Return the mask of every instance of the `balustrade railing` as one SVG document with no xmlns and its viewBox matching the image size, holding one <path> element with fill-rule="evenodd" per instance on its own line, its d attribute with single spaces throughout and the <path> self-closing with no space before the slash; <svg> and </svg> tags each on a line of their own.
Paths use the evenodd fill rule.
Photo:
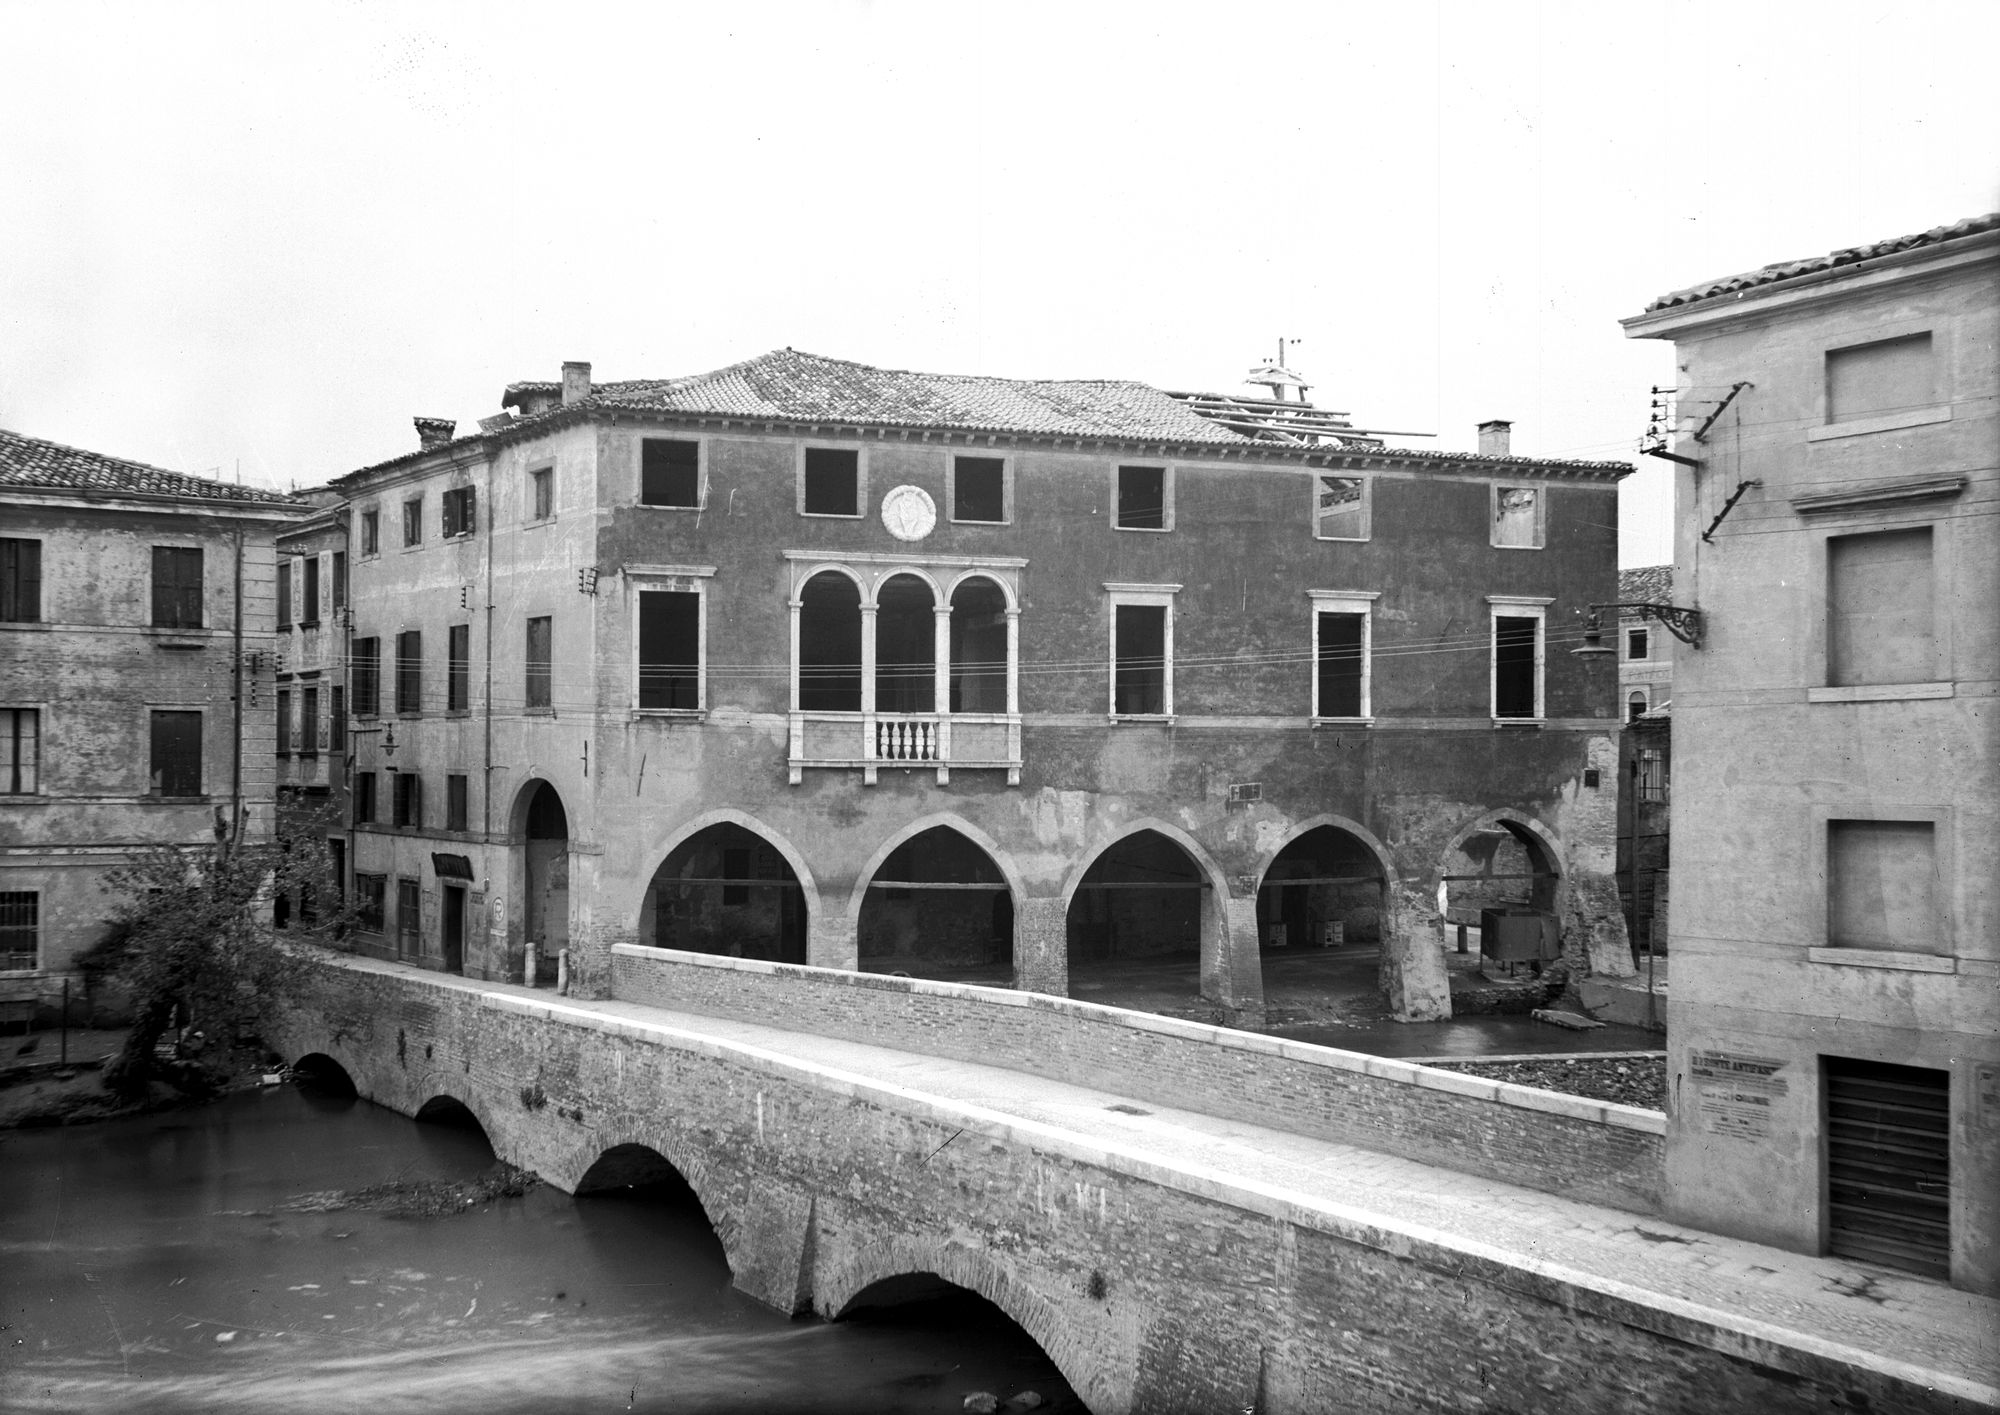
<svg viewBox="0 0 2000 1415">
<path fill-rule="evenodd" d="M 1019 716 L 1004 714 L 921 714 L 864 712 L 796 712 L 791 715 L 789 763 L 791 783 L 800 784 L 805 768 L 861 768 L 866 782 L 872 784 L 881 766 L 934 768 L 942 785 L 953 767 L 1007 770 L 1009 784 L 1018 784 L 1022 760 Z"/>
</svg>

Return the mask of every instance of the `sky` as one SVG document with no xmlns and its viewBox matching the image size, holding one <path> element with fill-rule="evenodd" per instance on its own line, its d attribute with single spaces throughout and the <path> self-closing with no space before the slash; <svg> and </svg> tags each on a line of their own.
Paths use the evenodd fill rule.
<svg viewBox="0 0 2000 1415">
<path fill-rule="evenodd" d="M 704 372 L 782 346 L 889 367 L 1032 378 L 1132 378 L 1170 389 L 1232 390 L 1285 339 L 1315 402 L 1415 449 L 1472 450 L 1479 421 L 1510 418 L 1517 453 L 1636 462 L 1621 494 L 1621 563 L 1671 557 L 1668 464 L 1635 456 L 1653 385 L 1673 382 L 1671 346 L 1626 339 L 1618 324 L 1667 289 L 2000 209 L 1992 73 L 2000 10 L 1991 0 L 1591 3 L 931 3 L 591 4 L 0 0 L 9 70 L 0 112 L 0 427 L 179 470 L 299 488 L 416 448 L 415 415 L 474 420 L 498 411 L 503 387 L 588 359 L 600 381 Z"/>
</svg>

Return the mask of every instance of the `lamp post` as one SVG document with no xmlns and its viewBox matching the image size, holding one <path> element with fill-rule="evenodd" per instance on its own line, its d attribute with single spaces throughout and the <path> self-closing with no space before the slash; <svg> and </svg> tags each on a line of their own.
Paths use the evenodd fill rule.
<svg viewBox="0 0 2000 1415">
<path fill-rule="evenodd" d="M 1603 642 L 1601 613 L 1606 610 L 1630 611 L 1641 618 L 1658 621 L 1677 639 L 1698 650 L 1703 643 L 1704 614 L 1698 609 L 1651 601 L 1591 603 L 1583 634 L 1583 645 L 1570 651 L 1573 656 L 1587 660 L 1616 656 L 1617 649 Z"/>
</svg>

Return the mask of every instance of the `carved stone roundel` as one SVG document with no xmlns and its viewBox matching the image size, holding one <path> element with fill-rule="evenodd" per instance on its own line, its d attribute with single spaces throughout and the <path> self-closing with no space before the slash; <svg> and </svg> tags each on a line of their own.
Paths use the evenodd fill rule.
<svg viewBox="0 0 2000 1415">
<path fill-rule="evenodd" d="M 922 488 L 912 485 L 900 485 L 887 492 L 881 504 L 881 520 L 891 534 L 904 541 L 918 541 L 929 535 L 937 522 L 937 510 L 932 497 Z"/>
</svg>

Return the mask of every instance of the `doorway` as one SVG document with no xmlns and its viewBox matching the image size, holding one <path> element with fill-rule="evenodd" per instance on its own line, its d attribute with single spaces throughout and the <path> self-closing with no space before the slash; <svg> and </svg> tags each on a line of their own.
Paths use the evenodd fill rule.
<svg viewBox="0 0 2000 1415">
<path fill-rule="evenodd" d="M 443 885 L 441 929 L 444 971 L 462 975 L 464 970 L 464 944 L 465 890 L 461 885 Z"/>
</svg>

